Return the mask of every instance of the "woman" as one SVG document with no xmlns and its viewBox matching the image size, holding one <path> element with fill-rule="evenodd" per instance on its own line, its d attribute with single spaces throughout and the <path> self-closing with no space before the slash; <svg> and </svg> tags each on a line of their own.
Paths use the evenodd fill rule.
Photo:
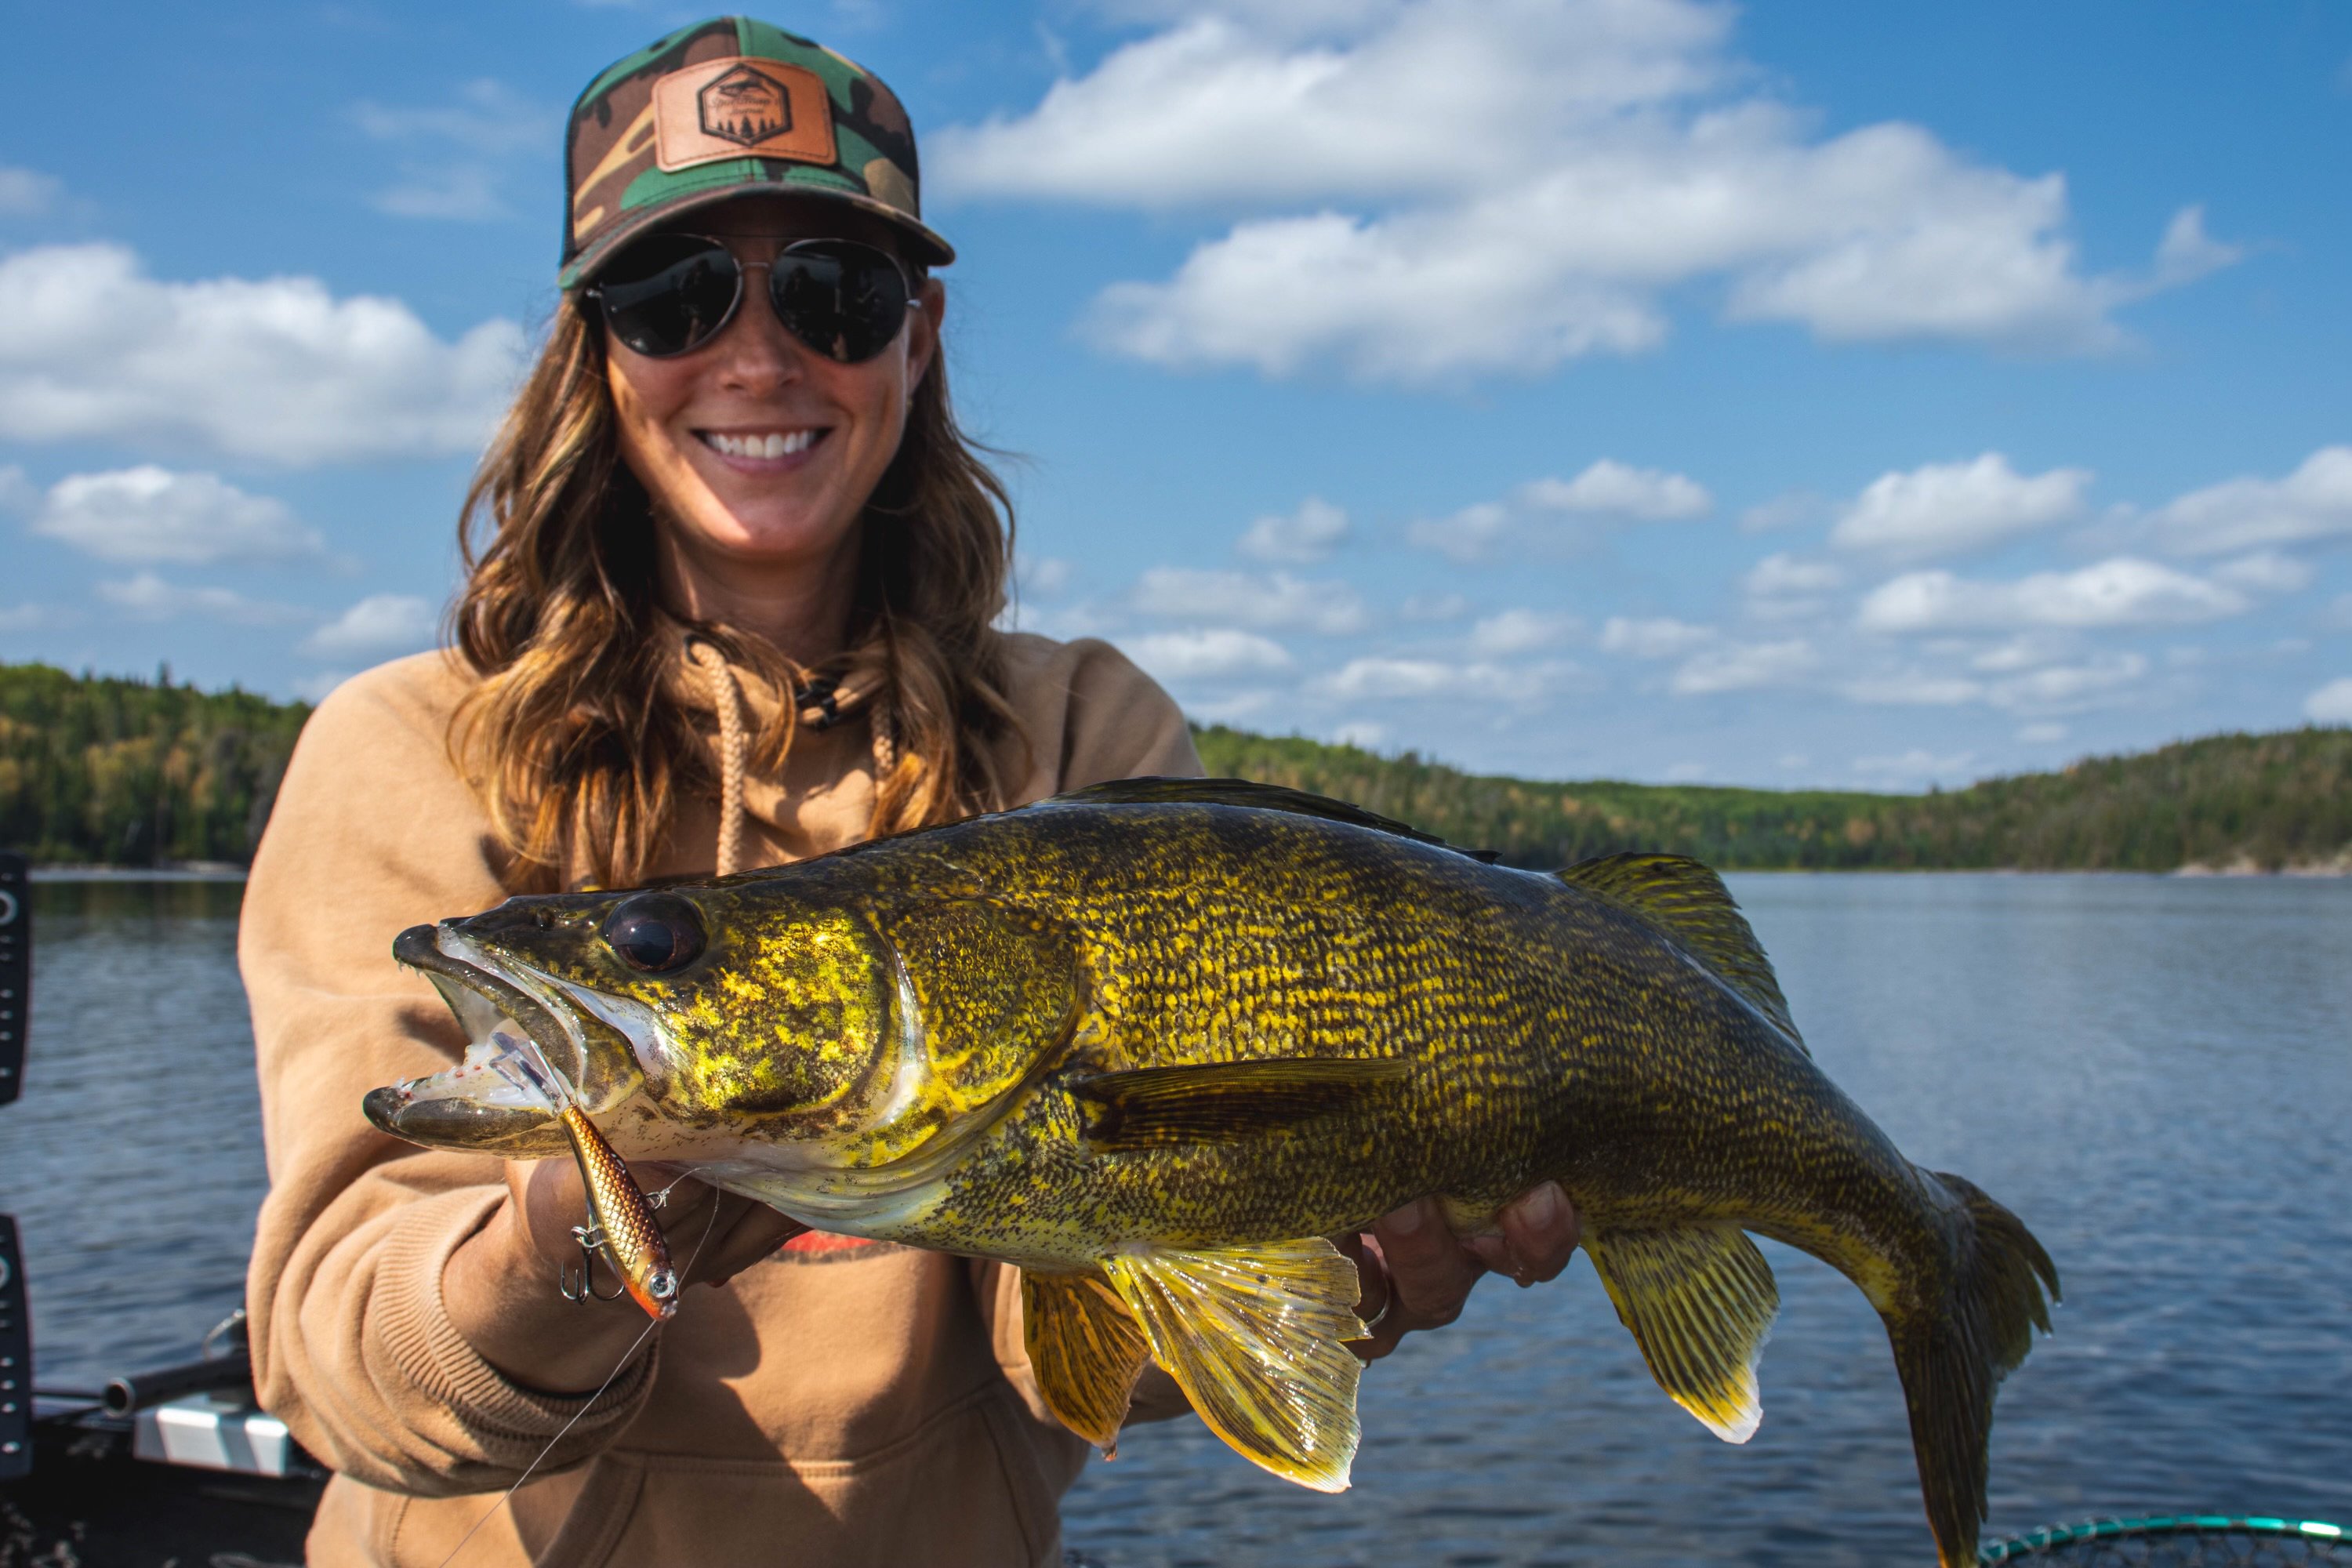
<svg viewBox="0 0 2352 1568">
<path fill-rule="evenodd" d="M 679 31 L 600 75 L 572 116 L 562 310 L 476 482 L 466 514 L 488 526 L 457 611 L 457 649 L 389 664 L 340 688 L 306 728 L 253 869 L 240 955 L 253 1003 L 273 1186 L 260 1220 L 249 1291 L 257 1387 L 303 1445 L 335 1468 L 310 1541 L 311 1563 L 440 1563 L 464 1541 L 466 1563 L 1057 1563 L 1056 1503 L 1087 1450 L 1043 1413 L 1023 1358 L 1016 1277 L 1002 1267 L 813 1234 L 765 1208 L 680 1182 L 664 1212 L 692 1290 L 657 1335 L 628 1302 L 570 1301 L 557 1288 L 584 1204 L 570 1161 L 509 1163 L 404 1147 L 368 1130 L 358 1110 L 368 1088 L 441 1068 L 464 1044 L 431 990 L 393 964 L 388 944 L 404 926 L 488 907 L 514 891 L 769 865 L 1118 776 L 1199 771 L 1182 717 L 1162 691 L 1108 647 L 997 633 L 1011 532 L 1003 490 L 956 431 L 938 353 L 949 246 L 919 221 L 912 131 L 879 80 L 805 40 L 748 19 L 721 19 Z M 1574 1247 L 1574 1215 L 1546 1187 L 1467 1252 L 1426 1201 L 1387 1219 L 1361 1256 L 1371 1357 L 1454 1315 L 1483 1267 L 1548 1279 Z M 1139 1390 L 1138 1419 L 1182 1410 L 1171 1384 Z M 488 1499 L 529 1475 L 503 1510 Z"/>
</svg>

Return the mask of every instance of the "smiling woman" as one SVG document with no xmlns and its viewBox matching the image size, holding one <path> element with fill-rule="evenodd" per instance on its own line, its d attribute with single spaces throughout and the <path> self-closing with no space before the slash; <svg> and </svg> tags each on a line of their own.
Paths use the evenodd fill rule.
<svg viewBox="0 0 2352 1568">
<path fill-rule="evenodd" d="M 882 1243 L 803 1240 L 797 1220 L 653 1166 L 642 1175 L 669 1201 L 635 1236 L 662 1321 L 575 1287 L 587 1194 L 635 1195 L 593 1126 L 627 1110 L 631 1086 L 597 1078 L 533 1007 L 441 1009 L 393 943 L 404 930 L 533 890 L 600 889 L 772 866 L 1109 779 L 1200 771 L 1182 716 L 1167 696 L 1108 646 L 998 632 L 1013 527 L 1003 489 L 955 426 L 940 348 L 949 246 L 920 221 L 913 134 L 896 99 L 875 77 L 804 38 L 740 17 L 679 30 L 602 73 L 572 115 L 562 308 L 471 489 L 454 649 L 387 664 L 339 688 L 305 730 L 255 864 L 242 926 L 273 1184 L 257 1232 L 249 1290 L 257 1384 L 268 1407 L 335 1471 L 309 1544 L 313 1564 L 577 1562 L 1059 1563 L 1056 1500 L 1086 1460 L 1087 1442 L 1052 1418 L 1027 1363 L 1017 1270 Z M 1558 1273 L 1575 1241 L 1575 1217 L 1549 1185 L 1466 1247 L 1424 1198 L 1360 1241 L 1370 1360 L 1410 1330 L 1448 1321 L 1490 1263 L 1527 1281 Z M 482 1153 L 412 1148 L 370 1130 L 361 1105 L 374 1086 L 443 1072 L 486 1074 L 522 1029 L 545 1054 L 519 1092 L 561 1110 L 582 1162 L 539 1125 Z M 603 937 L 622 963 L 659 967 L 701 940 L 646 894 Z M 1181 1412 L 1172 1384 L 1146 1376 L 1131 1418 Z M 829 1059 L 814 1028 L 792 1037 L 813 1071 Z M 480 1115 L 456 1099 L 418 1114 Z"/>
</svg>

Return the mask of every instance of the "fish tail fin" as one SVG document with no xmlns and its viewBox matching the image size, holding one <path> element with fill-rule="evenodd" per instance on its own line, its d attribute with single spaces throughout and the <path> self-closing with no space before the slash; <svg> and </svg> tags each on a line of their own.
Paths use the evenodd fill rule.
<svg viewBox="0 0 2352 1568">
<path fill-rule="evenodd" d="M 2000 1381 L 2026 1357 L 2035 1327 L 2049 1331 L 2048 1300 L 2059 1299 L 2058 1275 L 2046 1251 L 2018 1218 L 1962 1177 L 1922 1172 L 1960 1201 L 1943 1299 L 1886 1314 L 1886 1322 L 1906 1397 L 1924 1501 L 1943 1568 L 1973 1568 L 1979 1526 L 1986 1515 L 1987 1454 L 1995 1390 Z"/>
</svg>

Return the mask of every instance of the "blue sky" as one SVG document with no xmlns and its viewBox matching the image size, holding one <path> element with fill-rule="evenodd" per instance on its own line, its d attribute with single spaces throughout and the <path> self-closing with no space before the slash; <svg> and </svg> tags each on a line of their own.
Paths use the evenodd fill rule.
<svg viewBox="0 0 2352 1568">
<path fill-rule="evenodd" d="M 1360 742 L 1528 775 L 1920 789 L 2224 729 L 2352 720 L 2352 11 L 2336 4 L 1779 5 L 1490 0 L 1062 0 L 1036 6 L 838 0 L 767 15 L 862 60 L 900 91 L 924 139 L 926 216 L 951 238 L 950 364 L 967 424 L 1019 458 L 1023 626 L 1117 641 L 1205 720 Z M 347 3 L 17 12 L 0 152 L 0 656 L 315 696 L 350 671 L 425 644 L 454 582 L 454 517 L 474 455 L 553 298 L 562 114 L 595 69 L 697 13 L 652 5 Z"/>
</svg>

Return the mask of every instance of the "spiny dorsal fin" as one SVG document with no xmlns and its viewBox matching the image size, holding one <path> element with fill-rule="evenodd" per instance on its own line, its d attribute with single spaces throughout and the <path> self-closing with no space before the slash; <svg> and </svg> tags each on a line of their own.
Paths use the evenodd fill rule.
<svg viewBox="0 0 2352 1568">
<path fill-rule="evenodd" d="M 1023 1272 L 1024 1337 L 1028 1356 L 1046 1405 L 1066 1426 L 1107 1454 L 1113 1455 L 1136 1382 L 1151 1357 L 1148 1342 L 1117 1293 L 1103 1279 L 1094 1275 L 1045 1275 Z"/>
<path fill-rule="evenodd" d="M 1704 864 L 1684 857 L 1647 852 L 1628 852 L 1582 861 L 1557 872 L 1560 879 L 1633 911 L 1658 928 L 1750 1002 L 1802 1049 L 1803 1045 L 1766 954 L 1717 874 Z"/>
<path fill-rule="evenodd" d="M 1621 1231 L 1587 1236 L 1586 1247 L 1623 1324 L 1632 1331 L 1653 1374 L 1666 1393 L 1725 1441 L 1743 1444 L 1757 1431 L 1761 1414 L 1755 1366 L 1778 1307 L 1777 1288 L 1769 1266 L 1749 1237 L 1734 1226 L 1703 1226 L 1680 1229 Z"/>
<path fill-rule="evenodd" d="M 1347 1110 L 1413 1074 L 1413 1063 L 1388 1058 L 1290 1058 L 1151 1068 L 1102 1074 L 1076 1080 L 1070 1089 L 1087 1110 L 1086 1142 L 1097 1152 L 1108 1152 L 1173 1144 L 1231 1143 L 1288 1131 L 1306 1122 Z"/>
<path fill-rule="evenodd" d="M 1239 779 L 1150 776 L 1103 783 L 1039 801 L 1030 810 L 1071 805 L 1206 804 L 1287 812 L 1365 827 L 1446 848 L 1491 864 L 1497 857 L 1496 851 L 1465 849 L 1352 804 L 1283 786 Z"/>
<path fill-rule="evenodd" d="M 1213 1251 L 1153 1250 L 1103 1259 L 1102 1268 L 1145 1331 L 1154 1359 L 1174 1377 L 1202 1420 L 1237 1452 L 1276 1475 L 1320 1491 L 1345 1490 L 1360 1436 L 1355 1397 L 1362 1365 L 1344 1343 L 1365 1331 L 1353 1309 L 1361 1286 L 1356 1266 L 1322 1238 Z"/>
</svg>

